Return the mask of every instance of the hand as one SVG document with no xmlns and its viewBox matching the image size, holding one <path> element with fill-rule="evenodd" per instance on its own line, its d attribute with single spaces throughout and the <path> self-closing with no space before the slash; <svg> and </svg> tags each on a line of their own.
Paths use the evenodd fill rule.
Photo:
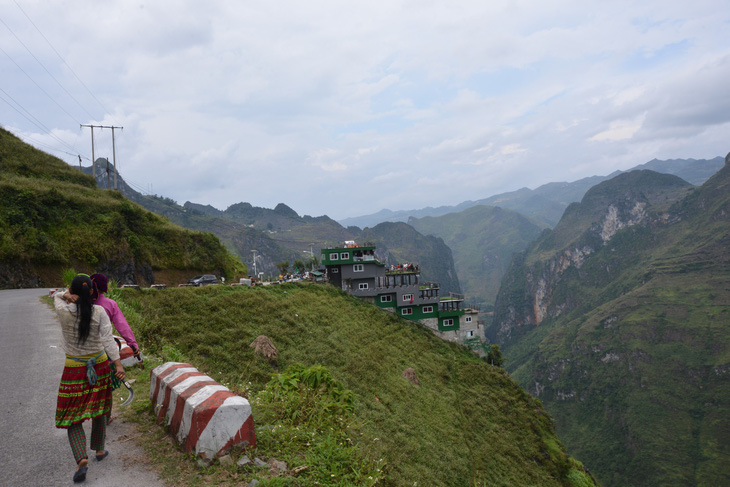
<svg viewBox="0 0 730 487">
<path fill-rule="evenodd" d="M 141 351 L 139 349 L 135 349 L 133 352 L 133 356 L 139 360 L 141 359 Z"/>
<path fill-rule="evenodd" d="M 71 294 L 69 290 L 68 290 L 62 295 L 62 299 L 63 299 L 68 303 L 74 303 L 78 300 L 79 296 L 74 294 Z"/>
<path fill-rule="evenodd" d="M 121 363 L 121 360 L 118 360 L 114 361 L 116 371 L 115 372 L 116 377 L 120 380 L 122 381 L 125 379 L 126 375 L 124 368 Z"/>
</svg>

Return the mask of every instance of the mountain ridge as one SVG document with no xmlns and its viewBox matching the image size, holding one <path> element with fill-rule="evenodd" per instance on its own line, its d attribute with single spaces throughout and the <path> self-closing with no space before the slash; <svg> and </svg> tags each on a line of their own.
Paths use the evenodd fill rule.
<svg viewBox="0 0 730 487">
<path fill-rule="evenodd" d="M 546 232 L 514 260 L 503 279 L 488 336 L 502 346 L 512 376 L 545 404 L 570 450 L 586 461 L 604 485 L 727 485 L 730 481 L 730 365 L 730 253 L 730 154 L 723 167 L 698 188 L 683 180 L 647 170 L 620 175 L 591 189 L 580 203 L 571 204 L 556 227 Z"/>
<path fill-rule="evenodd" d="M 555 226 L 569 203 L 578 202 L 589 188 L 622 172 L 644 169 L 650 169 L 660 172 L 676 175 L 695 185 L 701 184 L 722 167 L 724 159 L 719 156 L 712 159 L 676 159 L 662 160 L 654 159 L 648 162 L 623 171 L 616 171 L 606 176 L 591 176 L 571 182 L 550 182 L 537 187 L 533 190 L 525 187 L 517 190 L 498 194 L 476 200 L 468 200 L 453 206 L 430 207 L 410 210 L 382 210 L 372 214 L 341 219 L 340 223 L 345 226 L 371 226 L 382 221 L 407 221 L 409 217 L 422 218 L 426 216 L 441 216 L 448 213 L 457 212 L 476 205 L 497 206 L 514 210 L 536 219 L 551 227 Z"/>
</svg>

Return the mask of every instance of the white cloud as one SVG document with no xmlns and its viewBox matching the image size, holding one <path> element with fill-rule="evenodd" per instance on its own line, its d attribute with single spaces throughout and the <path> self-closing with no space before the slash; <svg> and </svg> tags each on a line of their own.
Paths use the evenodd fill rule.
<svg viewBox="0 0 730 487">
<path fill-rule="evenodd" d="M 520 144 L 508 144 L 510 145 L 503 146 L 500 151 L 502 155 L 507 155 L 519 153 L 524 152 L 528 149 L 521 148 Z"/>
<path fill-rule="evenodd" d="M 638 120 L 620 120 L 611 122 L 610 127 L 590 138 L 591 141 L 610 141 L 614 142 L 632 138 L 639 130 L 642 126 L 643 116 Z"/>
<path fill-rule="evenodd" d="M 90 134 L 77 125 L 90 122 L 124 126 L 117 140 L 121 174 L 178 201 L 194 200 L 222 207 L 241 201 L 271 207 L 282 201 L 303 214 L 342 217 L 374 212 L 385 206 L 395 209 L 460 203 L 463 189 L 471 200 L 526 186 L 613 172 L 656 158 L 711 157 L 728 152 L 726 130 L 730 117 L 730 30 L 730 11 L 722 0 L 618 2 L 563 0 L 538 3 L 465 1 L 457 4 L 404 1 L 355 3 L 325 1 L 260 3 L 222 2 L 103 2 L 54 0 L 22 6 L 53 46 L 53 50 L 15 4 L 7 4 L 2 17 L 13 32 L 0 25 L 0 43 L 11 58 L 0 56 L 3 77 L 0 95 L 0 123 L 48 147 L 70 163 L 77 163 L 76 152 L 90 158 Z M 82 104 L 82 111 L 16 40 L 15 33 Z M 414 191 L 393 192 L 384 177 L 419 182 Z M 111 153 L 110 132 L 98 133 L 97 156 Z M 48 93 L 48 97 L 15 66 L 16 61 Z M 76 78 L 75 72 L 92 91 L 93 98 Z M 39 126 L 23 109 L 43 123 Z"/>
</svg>

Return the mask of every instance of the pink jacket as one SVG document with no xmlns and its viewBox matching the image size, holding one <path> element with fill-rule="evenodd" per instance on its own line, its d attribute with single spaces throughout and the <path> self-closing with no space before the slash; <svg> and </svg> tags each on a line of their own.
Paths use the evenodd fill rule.
<svg viewBox="0 0 730 487">
<path fill-rule="evenodd" d="M 94 304 L 102 307 L 106 312 L 110 320 L 114 327 L 131 348 L 135 351 L 139 348 L 133 333 L 118 305 L 115 301 L 100 293 Z"/>
</svg>

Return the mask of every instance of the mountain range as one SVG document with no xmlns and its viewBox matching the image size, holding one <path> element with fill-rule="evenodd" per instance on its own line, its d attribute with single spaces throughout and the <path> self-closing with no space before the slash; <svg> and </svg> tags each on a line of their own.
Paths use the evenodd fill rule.
<svg viewBox="0 0 730 487">
<path fill-rule="evenodd" d="M 554 227 L 560 219 L 565 209 L 570 203 L 579 202 L 588 189 L 603 181 L 610 179 L 621 173 L 636 170 L 649 169 L 664 173 L 675 175 L 694 185 L 702 184 L 723 166 L 724 159 L 718 156 L 712 159 L 682 159 L 660 160 L 654 159 L 644 164 L 638 165 L 626 171 L 617 171 L 605 176 L 591 176 L 571 182 L 550 182 L 534 189 L 524 188 L 514 191 L 502 193 L 474 201 L 466 201 L 453 206 L 428 207 L 422 209 L 393 211 L 386 209 L 367 215 L 345 218 L 339 221 L 343 225 L 363 228 L 387 221 L 399 221 L 408 222 L 410 218 L 434 217 L 459 212 L 477 205 L 495 206 L 516 211 L 535 220 L 545 226 Z"/>
<path fill-rule="evenodd" d="M 487 327 L 488 338 L 502 346 L 512 376 L 546 405 L 570 451 L 587 462 L 602 483 L 616 486 L 677 485 L 730 485 L 730 250 L 730 154 L 721 170 L 697 188 L 678 177 L 646 170 L 621 174 L 590 189 L 579 203 L 570 204 L 555 228 L 542 234 L 513 260 L 500 285 L 493 322 Z"/>
<path fill-rule="evenodd" d="M 127 198 L 185 228 L 212 233 L 218 237 L 231 252 L 247 263 L 251 272 L 261 272 L 272 277 L 278 274 L 277 264 L 288 261 L 292 270 L 297 262 L 306 267 L 318 261 L 321 248 L 341 245 L 347 240 L 358 240 L 363 243 L 372 243 L 376 245 L 379 259 L 387 264 L 417 263 L 421 265 L 423 279 L 438 282 L 444 293 L 452 292 L 461 293 L 461 288 L 450 250 L 439 237 L 423 235 L 404 223 L 384 223 L 363 231 L 357 227 L 344 227 L 326 215 L 317 217 L 302 216 L 282 202 L 273 209 L 257 207 L 245 202 L 234 204 L 221 211 L 209 205 L 187 202 L 181 206 L 169 198 L 145 195 L 130 187 L 121 176 L 117 174 L 117 188 Z M 106 188 L 112 179 L 108 176 L 107 167 L 113 172 L 113 165 L 104 159 L 98 159 L 96 166 L 96 180 L 99 187 Z M 90 175 L 93 168 L 85 166 L 84 171 Z"/>
<path fill-rule="evenodd" d="M 477 205 L 459 212 L 436 217 L 410 218 L 408 224 L 423 234 L 439 237 L 449 246 L 453 254 L 455 267 L 463 290 L 469 301 L 481 305 L 483 311 L 489 311 L 496 297 L 501 279 L 508 267 L 514 253 L 522 250 L 539 235 L 543 228 L 536 222 L 515 211 L 489 206 Z"/>
</svg>

